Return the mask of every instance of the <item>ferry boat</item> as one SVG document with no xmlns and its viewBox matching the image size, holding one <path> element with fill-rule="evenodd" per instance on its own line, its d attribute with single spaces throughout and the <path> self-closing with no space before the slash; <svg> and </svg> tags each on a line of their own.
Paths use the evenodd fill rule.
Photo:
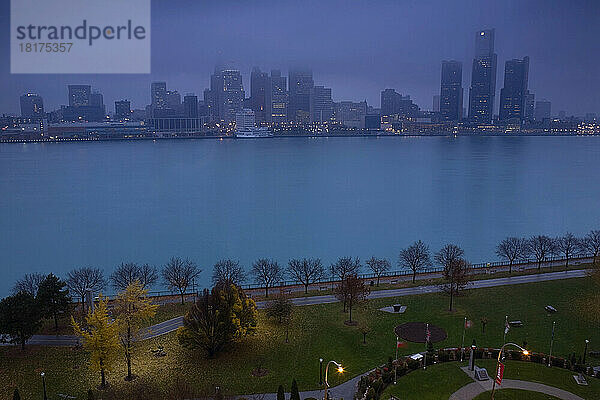
<svg viewBox="0 0 600 400">
<path fill-rule="evenodd" d="M 245 128 L 236 130 L 235 134 L 236 138 L 260 138 L 273 137 L 273 133 L 269 129 L 268 127 L 261 127 L 257 128 Z"/>
</svg>

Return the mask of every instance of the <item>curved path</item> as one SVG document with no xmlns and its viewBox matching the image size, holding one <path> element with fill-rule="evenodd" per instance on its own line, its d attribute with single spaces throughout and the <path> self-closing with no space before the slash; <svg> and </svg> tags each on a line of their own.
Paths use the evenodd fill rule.
<svg viewBox="0 0 600 400">
<path fill-rule="evenodd" d="M 554 387 L 539 383 L 519 380 L 504 379 L 501 386 L 498 386 L 499 389 L 518 389 L 547 394 L 563 400 L 584 400 L 584 399 L 570 392 Z M 483 382 L 473 382 L 464 386 L 450 396 L 449 400 L 470 400 L 482 393 L 490 391 L 492 386 L 492 381 L 485 381 Z"/>
<path fill-rule="evenodd" d="M 472 289 L 529 283 L 585 277 L 588 271 L 584 270 L 569 270 L 571 271 L 545 273 L 472 281 L 467 288 Z M 371 292 L 368 297 L 370 299 L 405 296 L 441 292 L 440 286 L 435 285 L 427 285 L 407 288 L 391 289 L 379 290 Z M 56 346 L 76 346 L 79 342 L 78 337 L 70 335 L 35 335 L 26 343 L 33 345 Z M 172 332 L 183 325 L 183 317 L 181 316 L 160 323 L 147 328 L 142 332 L 142 339 L 148 339 Z M 333 295 L 291 298 L 290 301 L 299 306 L 334 303 L 340 301 Z M 265 308 L 269 301 L 259 301 L 256 303 L 258 308 Z"/>
</svg>

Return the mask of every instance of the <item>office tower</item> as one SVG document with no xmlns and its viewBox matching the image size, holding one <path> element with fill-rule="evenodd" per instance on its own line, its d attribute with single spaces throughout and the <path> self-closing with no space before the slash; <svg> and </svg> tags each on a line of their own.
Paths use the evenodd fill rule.
<svg viewBox="0 0 600 400">
<path fill-rule="evenodd" d="M 524 120 L 533 120 L 534 118 L 535 102 L 535 96 L 534 94 L 527 91 L 525 95 Z"/>
<path fill-rule="evenodd" d="M 115 118 L 120 120 L 130 118 L 131 114 L 131 112 L 130 101 L 126 100 L 121 100 L 119 101 L 115 101 Z"/>
<path fill-rule="evenodd" d="M 94 92 L 90 94 L 89 99 L 89 106 L 97 108 L 101 114 L 105 115 L 106 111 L 105 106 L 103 102 L 103 95 L 98 92 Z"/>
<path fill-rule="evenodd" d="M 442 61 L 441 81 L 440 104 L 440 116 L 442 121 L 460 121 L 462 117 L 463 99 L 462 76 L 462 63 L 457 61 Z"/>
<path fill-rule="evenodd" d="M 245 108 L 236 112 L 235 114 L 236 130 L 252 130 L 255 126 L 255 115 L 254 111 L 250 109 Z"/>
<path fill-rule="evenodd" d="M 90 105 L 91 85 L 68 85 L 69 97 L 69 106 L 73 107 L 86 106 Z"/>
<path fill-rule="evenodd" d="M 242 77 L 240 71 L 232 69 L 222 69 L 217 67 L 211 78 L 211 86 L 210 93 L 205 93 L 205 100 L 213 117 L 213 120 L 221 120 L 230 123 L 234 122 L 236 117 L 237 112 L 242 110 L 245 97 L 245 93 L 243 87 Z"/>
<path fill-rule="evenodd" d="M 381 92 L 381 116 L 387 116 L 398 115 L 398 117 L 407 118 L 414 118 L 418 117 L 419 111 L 419 107 L 413 103 L 409 96 L 404 96 L 394 90 L 396 89 L 386 89 Z"/>
<path fill-rule="evenodd" d="M 263 123 L 267 120 L 266 113 L 267 106 L 266 103 L 269 79 L 268 73 L 260 71 L 259 67 L 254 67 L 251 73 L 250 89 L 251 91 L 250 104 L 250 108 L 254 111 L 257 125 Z"/>
<path fill-rule="evenodd" d="M 515 59 L 506 61 L 505 65 L 504 86 L 501 91 L 500 96 L 500 107 L 499 116 L 500 120 L 505 120 L 513 118 L 524 119 L 525 109 L 525 97 L 527 93 L 529 64 L 529 56 L 522 59 Z"/>
<path fill-rule="evenodd" d="M 314 84 L 312 73 L 311 69 L 291 69 L 289 72 L 289 93 L 288 116 L 288 120 L 300 123 L 307 123 L 311 121 L 310 106 L 310 99 Z"/>
<path fill-rule="evenodd" d="M 440 103 L 441 99 L 440 95 L 434 95 L 433 98 L 432 110 L 435 112 L 440 112 Z"/>
<path fill-rule="evenodd" d="M 310 98 L 310 106 L 311 122 L 327 122 L 332 120 L 333 116 L 333 105 L 331 88 L 326 88 L 323 86 L 314 86 Z"/>
<path fill-rule="evenodd" d="M 27 93 L 20 96 L 20 101 L 21 117 L 26 118 L 44 118 L 44 112 L 43 101 L 42 97 L 37 94 L 31 93 Z"/>
<path fill-rule="evenodd" d="M 151 99 L 152 103 L 151 104 L 153 109 L 162 109 L 166 108 L 166 93 L 167 91 L 166 86 L 166 82 L 153 82 L 151 85 Z"/>
<path fill-rule="evenodd" d="M 198 97 L 192 94 L 187 94 L 184 96 L 183 107 L 183 111 L 184 117 L 191 118 L 198 118 Z"/>
<path fill-rule="evenodd" d="M 494 52 L 495 29 L 477 31 L 475 43 L 476 52 L 472 67 L 472 76 L 471 85 L 469 93 L 469 119 L 475 123 L 488 123 L 492 122 L 496 85 L 497 56 Z"/>
<path fill-rule="evenodd" d="M 545 119 L 550 119 L 551 117 L 551 102 L 546 100 L 540 100 L 542 101 L 537 101 L 535 106 L 534 119 L 537 121 L 542 121 Z"/>
<path fill-rule="evenodd" d="M 367 114 L 367 105 L 366 101 L 361 102 L 341 101 L 343 102 L 336 103 L 334 108 L 335 118 L 336 121 L 349 128 L 354 128 L 361 129 L 365 128 L 365 118 Z"/>
<path fill-rule="evenodd" d="M 287 121 L 288 109 L 288 104 L 287 81 L 285 76 L 282 76 L 280 70 L 272 70 L 268 80 L 266 96 L 266 117 L 267 121 L 276 124 L 284 123 Z"/>
</svg>

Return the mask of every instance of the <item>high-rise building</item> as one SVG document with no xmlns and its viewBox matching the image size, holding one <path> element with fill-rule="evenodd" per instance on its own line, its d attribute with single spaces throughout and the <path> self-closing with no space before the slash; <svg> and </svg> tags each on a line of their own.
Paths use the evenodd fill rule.
<svg viewBox="0 0 600 400">
<path fill-rule="evenodd" d="M 527 91 L 525 95 L 525 99 L 524 118 L 526 120 L 533 120 L 534 118 L 535 102 L 535 94 L 528 91 Z"/>
<path fill-rule="evenodd" d="M 191 118 L 198 118 L 198 99 L 196 95 L 190 94 L 185 94 L 183 104 L 183 109 L 184 117 Z"/>
<path fill-rule="evenodd" d="M 345 126 L 350 128 L 365 129 L 365 118 L 367 114 L 367 105 L 366 101 L 361 102 L 341 101 L 343 102 L 336 103 L 334 108 L 335 114 L 335 120 Z"/>
<path fill-rule="evenodd" d="M 103 95 L 98 92 L 94 92 L 90 94 L 89 99 L 89 104 L 91 107 L 95 107 L 99 109 L 104 116 L 106 112 L 105 106 L 103 100 Z"/>
<path fill-rule="evenodd" d="M 120 120 L 128 118 L 130 118 L 131 114 L 131 106 L 130 101 L 126 100 L 121 100 L 119 101 L 115 101 L 115 117 Z"/>
<path fill-rule="evenodd" d="M 153 82 L 151 85 L 151 99 L 152 103 L 151 104 L 153 109 L 162 109 L 166 108 L 166 93 L 167 91 L 166 86 L 166 82 Z"/>
<path fill-rule="evenodd" d="M 396 89 L 386 89 L 381 92 L 381 116 L 387 116 L 398 115 L 399 117 L 408 118 L 413 118 L 418 117 L 419 111 L 419 107 L 413 103 L 409 96 L 404 96 L 394 90 Z"/>
<path fill-rule="evenodd" d="M 439 108 L 441 120 L 446 121 L 460 121 L 462 118 L 463 98 L 462 75 L 462 63 L 457 61 L 451 60 L 453 61 L 442 61 L 441 81 L 440 102 L 440 108 Z"/>
<path fill-rule="evenodd" d="M 255 114 L 256 123 L 261 124 L 267 120 L 266 113 L 267 107 L 266 103 L 269 79 L 268 73 L 259 71 L 261 70 L 256 66 L 251 72 L 250 89 L 251 90 L 250 105 Z"/>
<path fill-rule="evenodd" d="M 475 57 L 473 61 L 471 86 L 469 92 L 469 119 L 475 123 L 490 123 L 493 117 L 496 83 L 497 61 L 497 56 L 494 52 L 495 29 L 477 31 L 475 42 Z"/>
<path fill-rule="evenodd" d="M 312 73 L 311 69 L 290 69 L 289 74 L 289 93 L 288 116 L 288 120 L 300 123 L 307 123 L 311 121 L 310 104 L 310 99 L 314 84 Z"/>
<path fill-rule="evenodd" d="M 212 119 L 217 121 L 221 120 L 230 123 L 235 122 L 236 113 L 242 110 L 245 96 L 241 74 L 239 70 L 229 69 L 223 69 L 217 66 L 213 75 L 211 75 L 211 88 L 209 92 L 204 91 L 205 101 Z"/>
<path fill-rule="evenodd" d="M 441 96 L 439 95 L 434 95 L 433 97 L 432 110 L 435 112 L 440 112 L 440 106 Z"/>
<path fill-rule="evenodd" d="M 288 108 L 288 98 L 286 77 L 281 75 L 280 70 L 272 70 L 268 81 L 266 97 L 266 118 L 268 122 L 279 124 L 287 122 Z"/>
<path fill-rule="evenodd" d="M 333 105 L 331 88 L 326 88 L 323 86 L 314 86 L 310 98 L 310 106 L 311 122 L 327 122 L 332 120 L 333 116 Z"/>
<path fill-rule="evenodd" d="M 546 100 L 542 100 L 540 101 L 536 101 L 534 116 L 535 121 L 542 121 L 545 119 L 550 119 L 551 117 L 551 102 Z"/>
<path fill-rule="evenodd" d="M 250 130 L 254 128 L 256 123 L 255 119 L 255 115 L 254 111 L 250 109 L 245 108 L 236 112 L 235 114 L 236 130 Z"/>
<path fill-rule="evenodd" d="M 525 116 L 525 97 L 527 93 L 528 84 L 529 58 L 527 56 L 522 59 L 515 59 L 506 61 L 505 65 L 504 86 L 501 91 L 500 96 L 500 107 L 499 116 L 500 120 L 505 120 L 515 118 L 523 120 Z"/>
<path fill-rule="evenodd" d="M 26 118 L 44 118 L 44 110 L 43 101 L 42 97 L 37 94 L 31 93 L 27 93 L 20 96 L 20 101 L 21 117 Z"/>
<path fill-rule="evenodd" d="M 68 85 L 69 97 L 69 106 L 73 107 L 86 106 L 90 105 L 91 85 Z"/>
</svg>

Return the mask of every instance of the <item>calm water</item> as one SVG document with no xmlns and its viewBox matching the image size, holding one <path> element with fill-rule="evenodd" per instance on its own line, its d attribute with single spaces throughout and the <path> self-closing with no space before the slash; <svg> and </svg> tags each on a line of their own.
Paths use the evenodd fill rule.
<svg viewBox="0 0 600 400">
<path fill-rule="evenodd" d="M 163 141 L 41 144 L 0 144 L 0 295 L 6 295 L 15 280 L 27 272 L 52 272 L 62 275 L 76 266 L 99 266 L 109 273 L 118 263 L 129 260 L 163 265 L 173 254 L 191 258 L 203 268 L 202 282 L 209 283 L 211 265 L 221 257 L 238 258 L 245 266 L 258 257 L 272 257 L 285 264 L 290 257 L 321 257 L 327 264 L 341 255 L 389 257 L 395 265 L 399 249 L 421 238 L 434 250 L 446 242 L 460 243 L 472 263 L 492 259 L 496 242 L 507 235 L 557 234 L 570 230 L 577 234 L 600 228 L 600 178 L 600 137 L 515 137 L 461 138 L 427 137 L 423 138 L 363 138 Z"/>
</svg>

